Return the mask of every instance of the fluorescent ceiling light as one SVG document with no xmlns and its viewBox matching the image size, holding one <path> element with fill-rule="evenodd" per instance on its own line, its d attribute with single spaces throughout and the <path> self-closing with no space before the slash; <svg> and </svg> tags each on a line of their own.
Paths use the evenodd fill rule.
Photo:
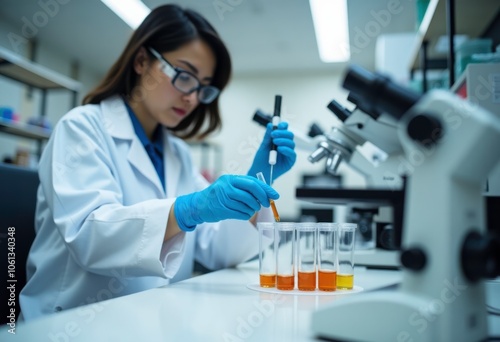
<svg viewBox="0 0 500 342">
<path fill-rule="evenodd" d="M 339 62 L 344 62 L 350 59 L 350 54 L 347 15 L 347 0 L 310 0 L 310 4 L 320 58 L 324 63 Z"/>
<path fill-rule="evenodd" d="M 105 4 L 133 29 L 136 29 L 144 19 L 151 11 L 141 0 L 100 0 Z"/>
</svg>

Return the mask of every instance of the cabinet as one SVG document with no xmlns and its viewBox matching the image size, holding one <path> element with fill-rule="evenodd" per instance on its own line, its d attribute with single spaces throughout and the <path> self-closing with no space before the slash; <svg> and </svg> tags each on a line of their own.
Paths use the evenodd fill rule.
<svg viewBox="0 0 500 342">
<path fill-rule="evenodd" d="M 455 83 L 455 78 L 454 71 L 455 67 L 454 48 L 454 38 L 456 34 L 468 35 L 470 39 L 480 37 L 494 21 L 499 20 L 500 10 L 500 1 L 496 0 L 431 0 L 428 6 L 417 33 L 417 38 L 415 44 L 412 49 L 410 61 L 409 70 L 413 71 L 421 68 L 423 75 L 424 92 L 426 89 L 426 71 L 430 69 L 448 69 L 449 73 L 449 82 L 451 86 Z M 436 53 L 435 47 L 438 42 L 444 36 L 447 40 L 447 55 Z"/>
<path fill-rule="evenodd" d="M 70 78 L 55 72 L 45 67 L 32 62 L 14 53 L 7 49 L 0 47 L 0 75 L 26 85 L 41 90 L 40 116 L 45 116 L 47 112 L 47 95 L 48 91 L 59 89 L 70 91 L 72 95 L 70 106 L 73 107 L 76 105 L 78 92 L 81 87 L 80 83 Z M 5 133 L 24 138 L 36 140 L 39 142 L 38 154 L 41 154 L 42 143 L 49 138 L 50 134 L 49 130 L 32 125 L 4 120 L 0 119 L 0 133 Z"/>
</svg>

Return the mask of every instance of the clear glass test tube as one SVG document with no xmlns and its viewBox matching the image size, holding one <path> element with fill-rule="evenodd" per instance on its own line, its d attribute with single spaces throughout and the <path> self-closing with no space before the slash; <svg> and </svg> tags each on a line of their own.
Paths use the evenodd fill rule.
<svg viewBox="0 0 500 342">
<path fill-rule="evenodd" d="M 353 259 L 355 236 L 357 226 L 356 224 L 346 223 L 340 223 L 338 232 L 339 236 L 338 241 L 338 262 L 337 285 L 337 289 L 342 290 L 346 290 L 353 289 L 354 283 L 354 257 Z"/>
<path fill-rule="evenodd" d="M 277 287 L 280 290 L 293 290 L 295 286 L 295 268 L 294 261 L 295 239 L 295 224 L 288 222 L 275 222 L 275 231 L 276 261 Z"/>
<path fill-rule="evenodd" d="M 337 287 L 337 272 L 338 268 L 337 261 L 337 254 L 338 242 L 337 238 L 338 230 L 338 224 L 334 223 L 317 223 L 318 234 L 318 289 L 321 291 L 335 291 Z"/>
<path fill-rule="evenodd" d="M 273 215 L 276 222 L 278 222 L 280 221 L 280 217 L 276 208 L 276 206 L 274 200 L 270 199 L 269 199 L 271 210 L 272 208 Z M 256 175 L 258 179 L 267 184 L 264 176 L 262 172 L 258 172 Z"/>
<path fill-rule="evenodd" d="M 260 287 L 271 288 L 276 287 L 276 258 L 274 242 L 275 238 L 275 230 L 274 223 L 270 222 L 258 222 L 257 226 L 259 234 L 259 269 Z"/>
<path fill-rule="evenodd" d="M 317 275 L 316 270 L 316 247 L 317 243 L 316 234 L 316 223 L 310 223 L 298 223 L 296 228 L 297 236 L 297 286 L 300 291 L 314 291 L 316 288 L 316 279 Z"/>
</svg>

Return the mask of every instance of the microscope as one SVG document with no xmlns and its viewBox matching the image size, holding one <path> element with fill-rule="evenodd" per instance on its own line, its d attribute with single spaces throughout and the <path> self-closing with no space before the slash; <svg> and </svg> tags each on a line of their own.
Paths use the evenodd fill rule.
<svg viewBox="0 0 500 342">
<path fill-rule="evenodd" d="M 498 147 L 500 143 L 500 118 L 489 112 L 444 90 L 433 90 L 421 96 L 392 82 L 389 78 L 369 72 L 357 66 L 350 66 L 343 81 L 343 87 L 351 92 L 372 111 L 388 114 L 397 122 L 397 136 L 404 152 L 405 162 L 411 165 L 407 170 L 405 183 L 402 238 L 400 249 L 403 279 L 397 291 L 384 290 L 344 297 L 314 312 L 311 326 L 315 336 L 328 340 L 343 341 L 486 341 L 488 332 L 484 279 L 500 276 L 500 242 L 497 227 L 487 227 L 485 199 L 483 195 L 484 182 L 498 162 Z"/>
<path fill-rule="evenodd" d="M 367 188 L 371 191 L 403 191 L 403 178 L 400 174 L 400 161 L 403 151 L 397 135 L 397 122 L 391 117 L 383 113 L 379 113 L 368 107 L 355 95 L 351 93 L 347 99 L 356 105 L 355 110 L 349 111 L 333 99 L 327 106 L 343 124 L 332 127 L 330 133 L 324 134 L 325 140 L 318 143 L 317 149 L 307 158 L 312 164 L 326 158 L 327 171 L 336 175 L 339 164 L 344 162 L 364 177 Z M 351 210 L 347 220 L 358 224 L 358 236 L 361 243 L 357 245 L 356 263 L 371 266 L 397 267 L 396 253 L 386 253 L 389 257 L 384 261 L 380 257 L 382 250 L 396 250 L 399 243 L 394 239 L 393 207 L 384 205 L 373 198 L 364 199 L 358 198 L 355 192 L 355 198 L 347 197 L 344 204 Z M 376 248 L 372 253 L 361 254 L 363 250 Z M 337 201 L 341 202 L 344 197 L 336 194 Z M 298 193 L 299 198 L 303 196 L 299 188 Z"/>
<path fill-rule="evenodd" d="M 341 205 L 347 208 L 346 221 L 356 223 L 358 227 L 354 259 L 356 264 L 379 268 L 400 268 L 397 251 L 399 247 L 404 197 L 404 166 L 401 162 L 404 152 L 397 133 L 397 122 L 393 117 L 370 106 L 353 92 L 346 98 L 356 106 L 351 112 L 334 100 L 329 103 L 327 107 L 342 123 L 336 125 L 327 133 L 322 134 L 323 139 L 318 142 L 308 159 L 312 163 L 326 160 L 326 170 L 334 176 L 340 164 L 345 163 L 365 178 L 366 188 L 317 189 L 297 188 L 296 195 L 298 199 L 325 204 Z"/>
<path fill-rule="evenodd" d="M 348 214 L 344 221 L 358 223 L 356 250 L 354 258 L 356 264 L 379 268 L 400 268 L 397 251 L 400 239 L 398 233 L 401 229 L 402 222 L 403 178 L 397 173 L 403 151 L 397 135 L 397 123 L 391 116 L 371 110 L 352 94 L 347 99 L 356 105 L 355 110 L 349 111 L 333 99 L 327 106 L 342 123 L 333 127 L 327 134 L 316 124 L 311 125 L 307 136 L 291 127 L 288 128 L 293 132 L 297 148 L 311 153 L 308 159 L 312 164 L 324 160 L 326 172 L 334 176 L 338 176 L 337 170 L 342 161 L 365 178 L 367 189 L 334 188 L 312 188 L 306 187 L 297 189 L 297 199 L 330 205 L 346 206 Z M 252 119 L 263 126 L 271 121 L 271 116 L 257 109 Z"/>
</svg>

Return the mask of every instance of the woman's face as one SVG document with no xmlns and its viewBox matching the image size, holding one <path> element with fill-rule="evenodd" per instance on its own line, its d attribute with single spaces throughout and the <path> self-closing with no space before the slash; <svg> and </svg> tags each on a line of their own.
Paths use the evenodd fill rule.
<svg viewBox="0 0 500 342">
<path fill-rule="evenodd" d="M 158 59 L 147 58 L 145 49 L 140 50 L 134 64 L 135 71 L 139 74 L 139 82 L 132 94 L 130 101 L 131 106 L 145 130 L 150 137 L 158 124 L 171 128 L 175 127 L 192 112 L 199 104 L 196 91 L 190 94 L 185 94 L 178 90 L 172 85 L 172 80 L 161 69 L 161 65 Z M 210 46 L 199 38 L 171 52 L 162 53 L 163 57 L 173 66 L 190 72 L 195 75 L 202 85 L 209 85 L 213 77 L 216 65 L 216 58 Z"/>
</svg>

